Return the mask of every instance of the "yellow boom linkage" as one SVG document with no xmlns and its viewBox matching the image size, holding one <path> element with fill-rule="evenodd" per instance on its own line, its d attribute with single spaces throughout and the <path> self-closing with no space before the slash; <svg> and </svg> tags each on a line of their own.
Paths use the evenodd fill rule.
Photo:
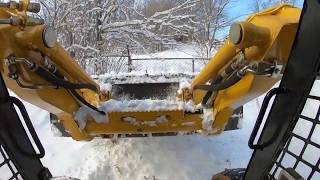
<svg viewBox="0 0 320 180">
<path fill-rule="evenodd" d="M 23 0 L 18 3 L 12 2 L 2 4 L 0 8 L 0 71 L 8 87 L 21 98 L 56 115 L 68 133 L 76 140 L 90 140 L 94 137 L 115 134 L 142 134 L 155 133 L 166 134 L 178 132 L 202 132 L 209 134 L 221 133 L 233 112 L 233 110 L 270 89 L 281 77 L 282 70 L 287 61 L 296 32 L 300 15 L 300 9 L 284 4 L 250 16 L 246 21 L 234 23 L 231 27 L 229 37 L 221 48 L 194 80 L 190 88 L 185 88 L 178 96 L 180 102 L 191 101 L 199 108 L 197 112 L 187 112 L 183 109 L 141 112 L 107 112 L 104 116 L 109 119 L 108 123 L 97 123 L 94 119 L 88 120 L 84 128 L 80 128 L 73 114 L 78 111 L 81 106 L 86 106 L 101 114 L 96 108 L 102 102 L 111 99 L 110 92 L 101 92 L 98 86 L 80 67 L 56 41 L 56 36 L 52 28 L 45 26 L 42 20 L 28 16 L 26 11 L 38 12 L 40 8 L 38 4 Z M 151 126 L 149 122 L 155 122 L 160 117 L 165 117 L 167 120 Z M 134 118 L 137 123 L 131 123 L 123 119 L 128 117 Z"/>
</svg>

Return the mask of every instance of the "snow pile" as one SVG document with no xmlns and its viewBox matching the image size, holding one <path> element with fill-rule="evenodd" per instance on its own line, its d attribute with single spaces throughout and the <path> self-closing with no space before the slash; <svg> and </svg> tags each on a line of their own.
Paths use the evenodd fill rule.
<svg viewBox="0 0 320 180">
<path fill-rule="evenodd" d="M 78 125 L 80 129 L 84 129 L 88 120 L 93 120 L 97 122 L 98 123 L 108 123 L 109 121 L 108 117 L 106 117 L 106 115 L 100 113 L 90 108 L 85 106 L 81 106 L 78 111 L 74 112 L 73 117 L 77 122 Z"/>
<path fill-rule="evenodd" d="M 187 102 L 176 101 L 160 100 L 153 100 L 149 99 L 141 100 L 125 100 L 121 101 L 112 99 L 101 103 L 99 109 L 100 111 L 104 111 L 106 113 L 105 115 L 84 106 L 80 107 L 78 111 L 74 113 L 74 117 L 78 124 L 80 129 L 84 129 L 87 121 L 92 119 L 98 123 L 109 123 L 108 113 L 113 112 L 139 112 L 162 111 L 168 111 L 181 110 L 189 112 L 195 112 L 199 107 L 195 106 L 191 101 Z M 134 119 L 126 119 L 133 124 L 138 125 L 138 123 L 142 124 Z M 146 123 L 153 123 L 152 127 L 161 122 L 152 122 L 146 121 Z M 164 121 L 159 119 L 158 121 Z"/>
<path fill-rule="evenodd" d="M 189 45 L 185 45 L 177 46 L 176 48 L 160 52 L 147 54 L 132 54 L 132 58 L 134 59 L 149 58 L 176 58 L 180 57 L 189 58 L 194 58 L 202 56 L 200 52 L 204 50 L 202 48 L 195 44 L 191 44 Z"/>
<path fill-rule="evenodd" d="M 191 82 L 189 81 L 183 80 L 179 82 L 179 88 L 177 92 L 178 94 L 182 94 L 183 93 L 183 89 L 189 89 L 191 86 Z"/>
<path fill-rule="evenodd" d="M 189 111 L 191 112 L 195 112 L 197 108 L 196 107 L 192 102 L 171 101 L 163 100 L 153 100 L 149 99 L 141 100 L 126 100 L 120 101 L 112 99 L 111 100 L 101 103 L 99 109 L 104 111 L 105 112 L 133 112 L 131 111 L 137 112 L 160 111 L 181 110 Z"/>
<path fill-rule="evenodd" d="M 97 75 L 94 75 L 90 76 L 100 84 L 102 84 L 102 89 L 107 89 L 111 87 L 107 84 L 130 84 L 145 83 L 149 83 L 170 82 L 186 82 L 190 84 L 195 77 L 196 73 L 189 72 L 179 73 L 155 73 L 157 72 L 150 73 L 140 72 L 132 71 L 134 72 L 126 73 L 111 73 L 95 76 Z"/>
<path fill-rule="evenodd" d="M 214 112 L 212 108 L 207 109 L 206 107 L 204 110 L 203 108 L 203 113 L 202 128 L 208 131 L 209 132 L 215 133 L 215 131 L 212 127 L 216 113 L 217 112 Z"/>
<path fill-rule="evenodd" d="M 200 53 L 204 50 L 196 45 L 184 45 L 186 46 L 178 47 L 175 49 L 165 51 L 151 54 L 136 55 L 132 55 L 132 59 L 149 58 L 154 58 L 159 60 L 153 60 L 133 61 L 133 65 L 135 70 L 137 71 L 151 73 L 159 73 L 163 72 L 170 73 L 179 73 L 192 72 L 192 60 L 161 60 L 163 58 L 202 58 L 204 53 Z M 204 67 L 208 60 L 195 60 L 194 67 L 194 72 L 199 72 Z"/>
<path fill-rule="evenodd" d="M 112 88 L 112 84 L 108 83 L 103 83 L 105 84 L 100 85 L 100 90 L 103 92 L 111 92 Z"/>
<path fill-rule="evenodd" d="M 97 112 L 85 107 L 81 107 L 78 111 L 74 113 L 74 117 L 78 123 L 79 127 L 82 129 L 84 128 L 88 119 L 96 120 L 96 122 L 101 123 L 106 123 L 109 121 L 108 116 L 108 112 L 124 112 L 159 111 L 182 110 L 190 112 L 194 112 L 201 107 L 196 107 L 192 102 L 185 102 L 169 100 L 153 100 L 149 99 L 143 100 L 129 100 L 125 98 L 119 100 L 112 99 L 108 101 L 104 102 L 100 104 L 99 110 L 107 113 L 104 118 Z M 188 72 L 180 73 L 166 73 L 152 72 L 147 74 L 143 72 L 133 72 L 129 73 L 113 73 L 105 74 L 97 76 L 90 76 L 94 79 L 101 85 L 100 89 L 103 91 L 107 91 L 112 92 L 112 84 L 125 84 L 148 83 L 173 83 L 179 83 L 179 88 L 177 93 L 182 93 L 182 89 L 190 87 L 191 83 L 194 78 L 196 74 Z M 134 124 L 138 123 L 136 122 L 130 121 Z M 97 121 L 95 117 L 99 118 Z"/>
</svg>

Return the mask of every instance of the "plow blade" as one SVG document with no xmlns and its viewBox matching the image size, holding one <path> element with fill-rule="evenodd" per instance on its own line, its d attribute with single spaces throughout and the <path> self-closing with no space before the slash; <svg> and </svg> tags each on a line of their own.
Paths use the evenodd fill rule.
<svg viewBox="0 0 320 180">
<path fill-rule="evenodd" d="M 107 124 L 102 124 L 91 121 L 87 122 L 87 125 L 85 129 L 86 132 L 93 135 L 97 135 L 104 138 L 125 137 L 136 137 L 159 136 L 174 136 L 179 134 L 179 132 L 183 132 L 183 134 L 188 135 L 198 133 L 198 130 L 202 130 L 202 112 L 192 113 L 187 113 L 180 110 L 174 110 L 172 111 L 163 111 L 139 112 L 112 112 L 108 114 L 110 119 L 113 119 Z M 233 130 L 241 128 L 241 124 L 243 116 L 243 108 L 239 107 L 233 113 L 223 131 Z M 55 127 L 51 129 L 54 130 L 54 136 L 66 137 L 70 137 L 63 127 L 57 119 L 56 115 L 50 114 L 51 121 L 51 125 Z"/>
<path fill-rule="evenodd" d="M 166 82 L 162 83 L 144 83 L 122 84 L 113 84 L 112 87 L 111 95 L 113 99 L 119 99 L 117 100 L 126 99 L 148 99 L 169 100 L 173 100 L 176 98 L 177 92 L 179 88 L 179 83 L 177 82 Z"/>
</svg>

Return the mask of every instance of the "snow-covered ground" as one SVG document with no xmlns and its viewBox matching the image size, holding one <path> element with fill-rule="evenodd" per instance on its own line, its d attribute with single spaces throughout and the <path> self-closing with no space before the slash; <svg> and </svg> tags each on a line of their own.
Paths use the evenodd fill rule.
<svg viewBox="0 0 320 180">
<path fill-rule="evenodd" d="M 144 60 L 142 61 L 133 61 L 134 70 L 142 72 L 146 72 L 150 74 L 167 72 L 165 73 L 181 73 L 192 72 L 192 60 L 151 60 L 146 61 Z M 174 49 L 156 53 L 150 54 L 137 55 L 133 54 L 132 57 L 133 59 L 150 58 L 192 58 L 205 58 L 205 56 L 202 49 L 197 46 L 193 45 L 183 45 L 185 46 L 177 47 Z M 206 60 L 195 60 L 194 67 L 194 72 L 200 72 L 207 62 Z"/>
</svg>

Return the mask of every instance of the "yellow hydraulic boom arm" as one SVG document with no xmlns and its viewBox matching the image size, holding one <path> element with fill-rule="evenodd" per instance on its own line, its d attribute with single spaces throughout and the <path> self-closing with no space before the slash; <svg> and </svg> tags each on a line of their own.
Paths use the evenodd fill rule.
<svg viewBox="0 0 320 180">
<path fill-rule="evenodd" d="M 214 134 L 222 132 L 232 114 L 233 110 L 270 89 L 281 77 L 282 70 L 287 61 L 296 33 L 300 15 L 300 9 L 284 4 L 250 16 L 246 21 L 234 23 L 231 27 L 229 37 L 223 46 L 194 80 L 191 87 L 183 89 L 179 96 L 177 109 L 167 108 L 141 111 L 118 111 L 114 112 L 99 108 L 99 105 L 113 100 L 109 92 L 101 92 L 98 85 L 89 77 L 58 43 L 53 29 L 44 25 L 43 20 L 28 16 L 26 11 L 37 12 L 41 9 L 38 3 L 31 3 L 27 0 L 18 2 L 1 3 L 0 12 L 0 71 L 7 86 L 21 98 L 56 115 L 68 133 L 76 140 L 90 140 L 94 137 L 117 134 L 142 134 L 157 133 L 164 134 L 180 132 L 202 132 L 206 134 Z M 187 103 L 194 104 L 194 110 L 184 108 Z M 78 120 L 79 116 L 87 120 L 84 125 Z"/>
</svg>

